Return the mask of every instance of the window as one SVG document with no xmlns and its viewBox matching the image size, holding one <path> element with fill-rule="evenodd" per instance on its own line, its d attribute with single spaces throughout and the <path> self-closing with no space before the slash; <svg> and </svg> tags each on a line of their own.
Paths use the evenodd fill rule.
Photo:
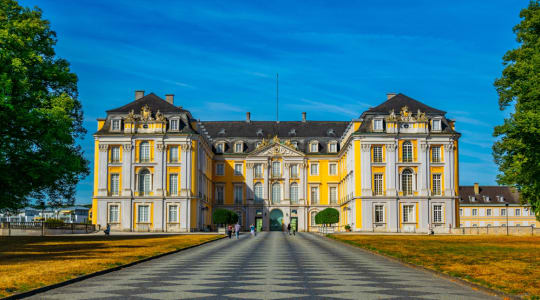
<svg viewBox="0 0 540 300">
<path fill-rule="evenodd" d="M 442 194 L 441 183 L 441 179 L 442 175 L 440 174 L 433 174 L 432 181 L 433 179 L 432 185 L 433 191 L 433 195 L 440 195 Z"/>
<path fill-rule="evenodd" d="M 254 172 L 255 178 L 261 178 L 263 177 L 262 164 L 255 164 L 254 168 Z"/>
<path fill-rule="evenodd" d="M 311 204 L 318 204 L 319 202 L 319 190 L 317 186 L 313 186 L 312 188 L 311 186 Z"/>
<path fill-rule="evenodd" d="M 317 225 L 316 222 L 316 216 L 318 212 L 316 211 L 312 211 L 311 214 L 311 219 L 310 217 L 311 222 L 311 226 L 315 226 Z"/>
<path fill-rule="evenodd" d="M 178 123 L 179 125 L 179 120 L 175 119 L 171 120 L 170 121 L 170 130 L 174 131 L 178 131 L 179 128 Z"/>
<path fill-rule="evenodd" d="M 318 152 L 318 142 L 312 142 L 310 145 L 310 152 Z"/>
<path fill-rule="evenodd" d="M 242 204 L 243 198 L 243 189 L 241 185 L 235 185 L 234 188 L 234 200 L 235 204 Z"/>
<path fill-rule="evenodd" d="M 463 210 L 461 207 L 459 210 L 459 216 L 463 216 Z"/>
<path fill-rule="evenodd" d="M 237 153 L 242 153 L 243 151 L 243 143 L 241 142 L 237 142 L 236 144 L 235 142 L 235 147 L 234 151 Z"/>
<path fill-rule="evenodd" d="M 402 156 L 403 162 L 412 162 L 413 160 L 413 147 L 411 142 L 409 141 L 405 141 L 402 146 Z"/>
<path fill-rule="evenodd" d="M 262 203 L 263 199 L 263 185 L 259 182 L 254 185 L 255 203 Z"/>
<path fill-rule="evenodd" d="M 147 205 L 138 205 L 138 212 L 137 219 L 139 223 L 148 223 L 149 221 L 149 206 Z"/>
<path fill-rule="evenodd" d="M 535 216 L 535 213 L 533 209 L 531 207 L 529 210 L 529 215 L 531 216 Z"/>
<path fill-rule="evenodd" d="M 219 153 L 223 153 L 224 151 L 224 143 L 219 143 L 217 144 L 216 145 L 216 152 Z"/>
<path fill-rule="evenodd" d="M 170 195 L 177 195 L 178 193 L 178 174 L 170 174 L 169 177 L 169 183 Z"/>
<path fill-rule="evenodd" d="M 501 210 L 501 216 L 506 216 L 506 209 L 504 208 L 502 209 Z"/>
<path fill-rule="evenodd" d="M 236 211 L 237 216 L 238 214 L 238 219 L 237 224 L 242 225 L 243 216 L 242 211 Z"/>
<path fill-rule="evenodd" d="M 382 146 L 374 146 L 373 149 L 373 162 L 378 163 L 384 162 L 383 161 L 383 157 Z"/>
<path fill-rule="evenodd" d="M 311 167 L 310 170 L 310 174 L 313 175 L 318 175 L 319 171 L 318 170 L 318 165 L 319 167 L 318 163 L 312 163 L 310 167 Z"/>
<path fill-rule="evenodd" d="M 336 204 L 337 202 L 337 187 L 330 187 L 329 190 L 329 200 L 330 204 Z"/>
<path fill-rule="evenodd" d="M 338 152 L 337 151 L 337 144 L 336 142 L 333 142 L 329 143 L 329 152 L 334 153 Z"/>
<path fill-rule="evenodd" d="M 291 179 L 292 178 L 298 178 L 298 165 L 296 164 L 292 164 L 290 168 Z"/>
<path fill-rule="evenodd" d="M 170 205 L 168 208 L 168 222 L 171 223 L 178 223 L 178 206 L 176 205 Z"/>
<path fill-rule="evenodd" d="M 433 222 L 436 223 L 442 223 L 443 221 L 442 213 L 443 209 L 442 210 L 442 205 L 434 205 L 433 208 Z"/>
<path fill-rule="evenodd" d="M 112 120 L 112 130 L 115 131 L 119 131 L 121 128 L 121 120 L 115 119 L 116 120 Z"/>
<path fill-rule="evenodd" d="M 120 162 L 120 147 L 116 146 L 115 146 L 111 148 L 111 162 L 116 163 L 116 162 Z"/>
<path fill-rule="evenodd" d="M 383 195 L 383 174 L 374 174 L 374 183 L 373 194 L 376 195 Z"/>
<path fill-rule="evenodd" d="M 292 144 L 295 149 L 298 149 L 298 141 L 292 141 Z"/>
<path fill-rule="evenodd" d="M 139 195 L 149 195 L 151 187 L 151 174 L 149 170 L 145 169 L 139 173 Z"/>
<path fill-rule="evenodd" d="M 216 175 L 221 176 L 225 175 L 224 174 L 224 165 L 223 163 L 220 163 L 216 164 Z"/>
<path fill-rule="evenodd" d="M 110 205 L 109 208 L 109 218 L 108 223 L 118 223 L 119 221 L 119 205 Z"/>
<path fill-rule="evenodd" d="M 441 162 L 441 147 L 439 146 L 435 147 L 432 147 L 432 162 L 437 162 L 435 163 Z"/>
<path fill-rule="evenodd" d="M 119 195 L 119 174 L 113 173 L 115 174 L 111 174 L 110 181 L 110 191 L 112 195 Z"/>
<path fill-rule="evenodd" d="M 337 164 L 333 163 L 329 164 L 329 175 L 337 175 Z"/>
<path fill-rule="evenodd" d="M 402 189 L 403 195 L 412 195 L 412 179 L 413 175 L 411 170 L 409 169 L 405 169 L 402 173 L 402 179 L 401 181 L 402 185 Z"/>
<path fill-rule="evenodd" d="M 478 224 L 473 224 L 473 227 L 478 227 Z"/>
<path fill-rule="evenodd" d="M 234 175 L 238 176 L 241 175 L 242 175 L 242 166 L 244 165 L 240 164 L 235 164 L 234 167 Z"/>
<path fill-rule="evenodd" d="M 290 199 L 291 203 L 295 203 L 294 204 L 298 203 L 298 184 L 296 183 L 292 183 L 290 186 Z"/>
<path fill-rule="evenodd" d="M 217 204 L 223 204 L 224 202 L 224 186 L 220 185 L 216 186 L 216 200 Z"/>
<path fill-rule="evenodd" d="M 487 209 L 486 212 L 486 216 L 492 216 L 492 209 Z"/>
<path fill-rule="evenodd" d="M 521 214 L 521 210 L 519 209 L 515 209 L 515 216 L 520 216 Z"/>
<path fill-rule="evenodd" d="M 374 119 L 373 123 L 373 127 L 374 131 L 382 131 L 383 129 L 383 120 L 381 119 Z"/>
<path fill-rule="evenodd" d="M 432 123 L 432 130 L 435 131 L 440 131 L 441 129 L 441 120 L 433 120 Z"/>
<path fill-rule="evenodd" d="M 179 158 L 178 146 L 171 146 L 170 149 L 170 162 L 178 162 Z"/>
<path fill-rule="evenodd" d="M 478 209 L 474 208 L 472 210 L 472 216 L 477 216 L 478 214 Z"/>
<path fill-rule="evenodd" d="M 415 222 L 414 213 L 414 205 L 403 205 L 403 222 L 406 223 L 410 223 Z"/>
<path fill-rule="evenodd" d="M 140 162 L 149 162 L 150 160 L 150 146 L 149 142 L 144 141 L 146 142 L 141 142 L 140 147 Z"/>
<path fill-rule="evenodd" d="M 281 201 L 281 187 L 279 183 L 274 183 L 272 186 L 272 202 L 275 203 L 280 203 Z"/>
<path fill-rule="evenodd" d="M 375 205 L 375 223 L 384 223 L 384 205 Z"/>
<path fill-rule="evenodd" d="M 272 176 L 276 178 L 281 176 L 281 171 L 280 162 L 273 162 L 272 165 Z"/>
</svg>

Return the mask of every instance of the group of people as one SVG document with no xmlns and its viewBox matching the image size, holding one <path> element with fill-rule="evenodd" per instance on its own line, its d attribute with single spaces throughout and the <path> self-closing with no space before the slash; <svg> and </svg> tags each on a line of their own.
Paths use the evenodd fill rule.
<svg viewBox="0 0 540 300">
<path fill-rule="evenodd" d="M 241 225 L 237 223 L 234 226 L 230 225 L 227 228 L 227 234 L 229 239 L 232 239 L 232 235 L 234 232 L 236 239 L 239 239 L 240 229 L 241 231 Z M 288 235 L 291 235 L 291 228 L 292 230 L 292 235 L 295 235 L 296 231 L 294 227 L 293 229 L 289 223 L 286 228 Z M 250 224 L 250 231 L 252 237 L 256 236 L 256 230 L 254 224 Z"/>
</svg>

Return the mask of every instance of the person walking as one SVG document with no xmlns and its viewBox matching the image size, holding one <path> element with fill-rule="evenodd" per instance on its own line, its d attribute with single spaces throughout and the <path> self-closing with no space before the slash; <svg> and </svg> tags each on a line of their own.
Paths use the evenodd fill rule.
<svg viewBox="0 0 540 300">
<path fill-rule="evenodd" d="M 257 235 L 255 233 L 255 228 L 254 224 L 251 224 L 250 229 L 251 235 L 253 236 Z"/>
<path fill-rule="evenodd" d="M 235 233 L 236 239 L 239 239 L 239 235 L 241 227 L 239 223 L 238 222 L 235 226 Z"/>
<path fill-rule="evenodd" d="M 287 230 L 289 237 L 291 235 L 291 231 L 290 233 L 291 229 L 291 225 L 290 222 L 287 226 Z"/>
<path fill-rule="evenodd" d="M 232 227 L 230 224 L 227 229 L 227 234 L 229 239 L 233 238 L 232 237 Z"/>
</svg>

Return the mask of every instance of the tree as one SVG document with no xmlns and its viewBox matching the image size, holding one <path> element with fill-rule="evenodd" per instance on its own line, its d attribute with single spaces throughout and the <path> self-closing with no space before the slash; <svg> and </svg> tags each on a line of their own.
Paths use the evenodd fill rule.
<svg viewBox="0 0 540 300">
<path fill-rule="evenodd" d="M 339 221 L 339 211 L 333 208 L 327 208 L 323 210 L 316 214 L 315 219 L 315 223 L 318 224 L 324 224 L 328 225 L 338 223 Z"/>
<path fill-rule="evenodd" d="M 505 120 L 503 124 L 495 127 L 494 136 L 499 138 L 493 146 L 493 155 L 501 173 L 497 177 L 497 183 L 514 186 L 520 193 L 522 203 L 529 203 L 535 211 L 537 217 L 540 221 L 540 81 L 540 9 L 539 4 L 536 0 L 530 2 L 528 7 L 520 11 L 521 22 L 513 28 L 519 47 L 509 51 L 503 56 L 503 63 L 505 67 L 500 78 L 496 79 L 494 84 L 499 96 L 498 100 L 500 109 L 504 110 L 513 104 L 513 110 Z"/>
<path fill-rule="evenodd" d="M 237 222 L 239 218 L 238 214 L 232 211 L 225 209 L 219 208 L 215 210 L 214 210 L 212 219 L 214 223 L 218 225 L 223 224 L 233 224 Z"/>
<path fill-rule="evenodd" d="M 84 176 L 88 175 L 88 162 L 83 156 L 81 148 L 76 143 L 86 132 L 82 125 L 83 119 L 82 107 L 78 99 L 77 76 L 71 72 L 68 61 L 56 57 L 54 47 L 57 41 L 55 32 L 51 30 L 49 21 L 42 19 L 42 11 L 38 8 L 31 9 L 21 7 L 15 0 L 0 0 L 0 175 L 0 208 L 7 207 L 15 208 L 25 206 L 33 199 L 44 198 L 50 203 L 56 205 L 73 203 L 75 186 Z"/>
</svg>

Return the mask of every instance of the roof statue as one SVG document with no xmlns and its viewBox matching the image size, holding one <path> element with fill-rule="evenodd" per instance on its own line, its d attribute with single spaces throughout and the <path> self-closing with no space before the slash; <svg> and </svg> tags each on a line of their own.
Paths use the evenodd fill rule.
<svg viewBox="0 0 540 300">
<path fill-rule="evenodd" d="M 394 109 L 393 109 L 390 111 L 390 115 L 385 119 L 388 121 L 394 121 L 394 122 L 398 120 L 398 119 L 395 113 Z"/>
<path fill-rule="evenodd" d="M 158 108 L 158 111 L 156 113 L 156 120 L 161 122 L 165 121 L 165 117 L 163 115 L 159 110 Z"/>
<path fill-rule="evenodd" d="M 136 117 L 135 118 L 134 110 L 131 110 L 128 114 L 126 118 L 125 117 L 125 121 L 130 122 L 134 122 Z"/>
<path fill-rule="evenodd" d="M 148 121 L 152 120 L 151 113 L 150 109 L 148 105 L 146 105 L 141 108 L 141 119 L 144 121 Z"/>
<path fill-rule="evenodd" d="M 279 144 L 280 142 L 280 140 L 276 134 L 272 140 L 273 143 Z"/>
<path fill-rule="evenodd" d="M 421 112 L 420 108 L 419 110 L 418 108 L 416 119 L 417 117 L 417 121 L 422 122 L 427 122 L 428 120 L 424 112 Z"/>
</svg>

